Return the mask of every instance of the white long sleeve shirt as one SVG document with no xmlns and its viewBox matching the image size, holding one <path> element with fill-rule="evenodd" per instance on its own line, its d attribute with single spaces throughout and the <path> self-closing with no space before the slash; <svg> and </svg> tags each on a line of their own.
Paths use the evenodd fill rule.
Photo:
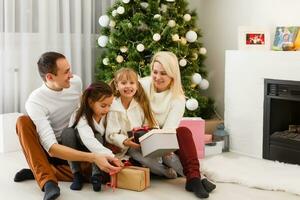
<svg viewBox="0 0 300 200">
<path fill-rule="evenodd" d="M 103 146 L 103 144 L 98 141 L 95 137 L 94 133 L 92 129 L 88 124 L 87 120 L 83 115 L 79 120 L 76 126 L 77 129 L 81 140 L 90 152 L 107 154 L 108 155 L 114 157 L 114 155 L 111 150 Z M 98 124 L 95 120 L 93 120 L 95 129 L 97 131 L 103 136 L 105 132 L 104 123 L 105 118 L 103 116 Z M 69 127 L 73 126 L 73 125 L 75 121 L 76 114 L 76 110 L 71 117 L 69 125 Z"/>
<path fill-rule="evenodd" d="M 61 91 L 55 91 L 50 89 L 44 84 L 39 88 L 33 91 L 30 95 L 26 102 L 25 106 L 27 113 L 32 120 L 36 127 L 39 137 L 41 144 L 46 151 L 49 151 L 50 147 L 54 144 L 61 140 L 61 133 L 64 128 L 68 127 L 70 117 L 79 104 L 80 97 L 82 89 L 82 83 L 79 77 L 74 75 L 74 76 L 70 81 L 70 87 Z"/>
<path fill-rule="evenodd" d="M 178 127 L 181 119 L 182 119 L 185 109 L 185 99 L 183 98 L 174 98 L 171 91 L 169 90 L 164 91 L 159 93 L 154 91 L 151 87 L 151 81 L 152 81 L 151 77 L 146 77 L 139 80 L 143 88 L 149 99 L 151 108 L 154 115 L 154 117 L 158 123 L 160 127 L 160 128 L 173 129 Z"/>
<path fill-rule="evenodd" d="M 121 148 L 122 152 L 117 156 L 121 157 L 127 152 L 128 148 L 128 147 L 124 146 L 123 142 L 128 138 L 127 132 L 132 130 L 134 128 L 143 126 L 145 124 L 145 120 L 144 113 L 142 109 L 137 102 L 133 99 L 130 104 L 127 110 L 123 106 L 120 98 L 115 98 L 112 104 L 109 112 L 107 116 L 107 124 L 105 137 L 108 142 L 117 146 Z"/>
</svg>

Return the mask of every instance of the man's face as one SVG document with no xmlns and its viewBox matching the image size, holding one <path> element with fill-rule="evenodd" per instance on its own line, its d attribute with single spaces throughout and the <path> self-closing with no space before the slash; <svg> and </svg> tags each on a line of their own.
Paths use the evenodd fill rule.
<svg viewBox="0 0 300 200">
<path fill-rule="evenodd" d="M 57 68 L 57 72 L 55 76 L 55 74 L 51 74 L 52 80 L 51 79 L 52 84 L 54 87 L 54 89 L 60 90 L 65 88 L 69 88 L 70 86 L 70 80 L 73 76 L 70 66 L 67 60 L 63 58 L 61 58 L 56 61 Z"/>
</svg>

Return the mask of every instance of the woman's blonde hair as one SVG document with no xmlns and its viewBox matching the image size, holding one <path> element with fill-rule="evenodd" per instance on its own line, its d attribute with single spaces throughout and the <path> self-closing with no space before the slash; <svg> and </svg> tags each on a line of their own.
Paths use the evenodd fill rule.
<svg viewBox="0 0 300 200">
<path fill-rule="evenodd" d="M 153 128 L 157 126 L 157 124 L 152 113 L 152 111 L 150 107 L 150 103 L 144 91 L 142 86 L 138 80 L 138 76 L 136 72 L 133 69 L 129 68 L 121 68 L 114 74 L 114 78 L 111 82 L 110 85 L 112 89 L 115 96 L 120 97 L 120 94 L 116 87 L 118 82 L 123 80 L 127 80 L 134 81 L 137 83 L 137 90 L 134 96 L 134 98 L 138 103 L 141 107 L 144 113 L 146 119 L 150 128 Z"/>
<path fill-rule="evenodd" d="M 161 64 L 166 72 L 168 76 L 172 78 L 170 89 L 174 97 L 184 97 L 184 92 L 182 87 L 180 71 L 177 57 L 174 53 L 167 51 L 159 51 L 153 56 L 151 64 L 150 65 L 151 74 L 152 72 L 155 61 Z M 154 88 L 153 81 L 152 84 L 151 88 L 155 89 Z"/>
</svg>

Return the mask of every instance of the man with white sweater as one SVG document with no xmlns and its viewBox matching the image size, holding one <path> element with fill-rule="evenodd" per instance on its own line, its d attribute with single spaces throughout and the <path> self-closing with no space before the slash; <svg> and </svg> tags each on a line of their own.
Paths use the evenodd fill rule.
<svg viewBox="0 0 300 200">
<path fill-rule="evenodd" d="M 35 178 L 40 188 L 45 191 L 44 200 L 52 200 L 57 198 L 60 194 L 60 190 L 58 186 L 58 181 L 72 181 L 72 174 L 66 160 L 73 161 L 85 161 L 90 163 L 94 163 L 101 169 L 107 172 L 120 169 L 120 162 L 115 158 L 105 155 L 80 151 L 61 145 L 61 136 L 62 130 L 68 126 L 69 120 L 71 115 L 78 105 L 80 98 L 82 88 L 82 84 L 80 78 L 72 74 L 70 65 L 64 55 L 54 52 L 46 52 L 40 58 L 38 62 L 38 67 L 39 73 L 44 82 L 42 86 L 31 93 L 25 105 L 28 116 L 22 116 L 18 118 L 17 125 L 17 133 L 25 156 L 30 169 L 23 169 L 17 173 L 14 180 L 18 182 L 29 179 Z"/>
</svg>

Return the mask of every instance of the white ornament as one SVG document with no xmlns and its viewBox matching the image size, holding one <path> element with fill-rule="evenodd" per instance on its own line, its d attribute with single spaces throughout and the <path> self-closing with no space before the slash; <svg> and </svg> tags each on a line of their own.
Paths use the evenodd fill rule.
<svg viewBox="0 0 300 200">
<path fill-rule="evenodd" d="M 198 73 L 194 73 L 192 77 L 192 82 L 195 84 L 200 84 L 200 83 L 202 80 L 202 78 L 200 74 Z"/>
<path fill-rule="evenodd" d="M 143 52 L 145 48 L 143 44 L 138 44 L 136 48 L 139 52 Z"/>
<path fill-rule="evenodd" d="M 160 19 L 161 17 L 161 15 L 159 14 L 155 14 L 154 17 L 154 19 Z"/>
<path fill-rule="evenodd" d="M 159 33 L 155 33 L 153 36 L 153 40 L 155 41 L 159 41 L 161 38 L 161 37 Z"/>
<path fill-rule="evenodd" d="M 183 58 L 179 61 L 179 65 L 182 67 L 185 67 L 187 64 L 187 60 Z"/>
<path fill-rule="evenodd" d="M 196 41 L 197 39 L 197 33 L 194 31 L 191 30 L 186 33 L 186 37 L 187 41 L 191 43 Z"/>
<path fill-rule="evenodd" d="M 103 27 L 107 27 L 109 23 L 109 17 L 106 15 L 102 15 L 99 19 L 98 21 L 101 27 L 102 26 Z"/>
<path fill-rule="evenodd" d="M 191 15 L 190 14 L 186 14 L 182 17 L 185 19 L 183 20 L 187 22 L 191 20 Z"/>
<path fill-rule="evenodd" d="M 168 2 L 175 2 L 175 0 L 165 0 Z"/>
<path fill-rule="evenodd" d="M 124 59 L 123 56 L 119 55 L 116 57 L 116 61 L 119 63 L 122 63 Z"/>
<path fill-rule="evenodd" d="M 107 45 L 108 41 L 108 36 L 103 35 L 98 38 L 98 43 L 100 47 L 105 47 Z"/>
<path fill-rule="evenodd" d="M 117 9 L 117 13 L 120 14 L 124 14 L 125 10 L 126 9 L 122 6 L 119 6 Z"/>
<path fill-rule="evenodd" d="M 172 40 L 175 41 L 179 41 L 180 39 L 179 40 L 179 35 L 178 34 L 174 34 L 173 36 L 172 34 Z"/>
<path fill-rule="evenodd" d="M 189 98 L 186 102 L 186 108 L 191 111 L 193 111 L 197 109 L 198 107 L 198 101 L 196 99 L 192 98 L 190 100 Z"/>
<path fill-rule="evenodd" d="M 149 5 L 147 2 L 142 2 L 140 3 L 141 7 L 142 7 L 146 9 Z"/>
<path fill-rule="evenodd" d="M 201 89 L 204 90 L 208 89 L 209 87 L 209 83 L 206 79 L 202 79 L 202 81 L 198 84 Z"/>
<path fill-rule="evenodd" d="M 109 26 L 113 28 L 114 26 L 115 28 L 116 22 L 113 20 L 111 20 L 109 24 Z"/>
<path fill-rule="evenodd" d="M 104 65 L 108 65 L 109 63 L 109 59 L 108 58 L 104 58 L 102 61 L 102 62 Z"/>
<path fill-rule="evenodd" d="M 117 14 L 117 10 L 113 10 L 112 12 L 112 16 L 115 17 Z"/>
<path fill-rule="evenodd" d="M 126 4 L 130 2 L 130 0 L 122 0 L 122 2 Z"/>
<path fill-rule="evenodd" d="M 203 55 L 205 55 L 207 53 L 207 49 L 203 47 L 202 46 L 199 50 L 199 53 Z"/>
<path fill-rule="evenodd" d="M 128 50 L 129 49 L 125 46 L 122 46 L 120 49 L 120 50 L 122 53 L 126 53 Z"/>
<path fill-rule="evenodd" d="M 169 20 L 168 23 L 169 28 L 170 27 L 174 27 L 176 24 L 177 23 L 173 20 Z"/>
<path fill-rule="evenodd" d="M 168 6 L 164 4 L 162 4 L 161 7 L 161 11 L 165 13 L 167 10 Z"/>
</svg>

